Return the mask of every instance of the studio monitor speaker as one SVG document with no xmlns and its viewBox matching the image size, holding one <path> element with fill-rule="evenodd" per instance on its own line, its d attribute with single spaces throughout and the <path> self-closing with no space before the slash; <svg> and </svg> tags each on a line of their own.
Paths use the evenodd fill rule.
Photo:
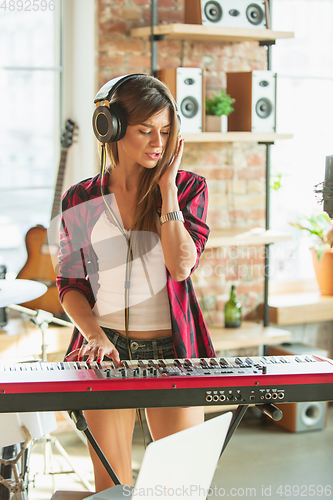
<svg viewBox="0 0 333 500">
<path fill-rule="evenodd" d="M 177 67 L 179 68 L 165 69 L 158 71 L 158 78 L 167 85 L 177 103 L 181 120 L 181 131 L 184 133 L 199 133 L 203 132 L 205 111 L 205 101 L 204 94 L 205 90 L 203 70 L 199 68 Z"/>
<path fill-rule="evenodd" d="M 302 432 L 316 430 L 321 430 L 325 428 L 326 423 L 328 403 L 324 402 L 303 402 L 299 403 L 290 403 L 275 405 L 283 412 L 283 416 L 281 420 L 274 422 L 278 425 L 292 432 Z M 326 357 L 330 354 L 327 351 L 303 344 L 299 343 L 290 343 L 269 347 L 268 354 L 273 356 L 280 355 L 309 355 L 311 354 Z"/>
<path fill-rule="evenodd" d="M 277 74 L 271 71 L 265 71 L 255 70 L 248 72 L 241 72 L 227 73 L 227 93 L 235 99 L 234 110 L 228 117 L 228 131 L 246 131 L 262 133 L 269 133 L 276 132 L 276 94 Z"/>
<path fill-rule="evenodd" d="M 268 26 L 268 15 L 267 2 L 263 1 L 239 0 L 185 0 L 185 23 L 190 24 L 201 24 L 205 26 L 227 27 L 234 28 L 247 28 L 266 29 Z"/>
</svg>

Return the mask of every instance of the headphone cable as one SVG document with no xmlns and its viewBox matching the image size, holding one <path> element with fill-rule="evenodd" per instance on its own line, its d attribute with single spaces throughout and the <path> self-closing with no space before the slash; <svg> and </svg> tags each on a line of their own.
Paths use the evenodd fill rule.
<svg viewBox="0 0 333 500">
<path fill-rule="evenodd" d="M 132 357 L 129 342 L 129 304 L 130 282 L 133 262 L 132 239 L 132 231 L 131 229 L 128 236 L 119 221 L 110 204 L 105 196 L 103 183 L 105 172 L 106 158 L 105 143 L 102 144 L 101 159 L 101 189 L 102 197 L 108 211 L 118 228 L 126 239 L 128 247 L 127 248 L 126 268 L 125 283 L 125 329 L 128 351 L 130 360 L 132 361 Z M 142 416 L 139 407 L 136 410 L 143 437 L 145 450 L 147 446 L 144 433 Z"/>
</svg>

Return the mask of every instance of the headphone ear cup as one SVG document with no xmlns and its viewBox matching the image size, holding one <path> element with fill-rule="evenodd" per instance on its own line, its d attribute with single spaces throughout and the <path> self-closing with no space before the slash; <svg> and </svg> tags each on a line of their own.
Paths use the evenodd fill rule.
<svg viewBox="0 0 333 500">
<path fill-rule="evenodd" d="M 110 111 L 108 106 L 103 105 L 96 108 L 94 112 L 92 122 L 93 130 L 97 139 L 101 142 L 105 143 L 114 141 L 117 135 L 118 131 L 118 126 L 117 119 Z"/>
<path fill-rule="evenodd" d="M 120 106 L 116 103 L 110 103 L 110 111 L 111 115 L 115 117 L 117 124 L 117 130 L 115 131 L 114 138 L 110 141 L 115 142 L 121 140 L 124 136 L 126 132 L 127 124 L 127 122 L 124 114 Z"/>
<path fill-rule="evenodd" d="M 103 143 L 116 142 L 123 138 L 125 134 L 127 125 L 125 117 L 120 107 L 114 102 L 110 107 L 103 105 L 96 108 L 93 115 L 92 124 L 95 135 L 98 140 Z"/>
<path fill-rule="evenodd" d="M 177 103 L 175 99 L 173 97 L 173 101 L 176 113 L 178 126 L 178 136 L 181 132 L 181 117 Z"/>
<path fill-rule="evenodd" d="M 179 111 L 178 113 L 178 109 L 177 110 L 178 129 L 178 136 L 181 132 L 181 117 Z"/>
</svg>

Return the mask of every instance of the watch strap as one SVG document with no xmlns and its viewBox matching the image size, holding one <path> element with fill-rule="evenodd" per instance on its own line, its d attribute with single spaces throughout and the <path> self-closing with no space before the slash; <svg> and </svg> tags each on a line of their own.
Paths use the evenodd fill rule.
<svg viewBox="0 0 333 500">
<path fill-rule="evenodd" d="M 166 222 L 174 220 L 178 220 L 184 223 L 184 219 L 182 211 L 173 211 L 175 212 L 170 212 L 161 216 L 160 219 L 160 221 L 161 225 Z"/>
</svg>

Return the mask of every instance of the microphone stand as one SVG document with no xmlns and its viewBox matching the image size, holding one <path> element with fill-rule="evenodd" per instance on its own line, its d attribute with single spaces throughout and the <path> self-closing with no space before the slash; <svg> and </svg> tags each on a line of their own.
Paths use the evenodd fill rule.
<svg viewBox="0 0 333 500">
<path fill-rule="evenodd" d="M 42 353 L 41 357 L 41 361 L 46 362 L 47 360 L 47 345 L 45 342 L 45 334 L 48 328 L 50 323 L 55 323 L 61 326 L 66 326 L 73 327 L 72 323 L 55 317 L 50 313 L 46 311 L 42 310 L 32 310 L 18 305 L 14 305 L 7 306 L 11 309 L 28 315 L 34 317 L 30 320 L 40 329 L 42 336 L 42 340 L 41 349 Z"/>
</svg>

